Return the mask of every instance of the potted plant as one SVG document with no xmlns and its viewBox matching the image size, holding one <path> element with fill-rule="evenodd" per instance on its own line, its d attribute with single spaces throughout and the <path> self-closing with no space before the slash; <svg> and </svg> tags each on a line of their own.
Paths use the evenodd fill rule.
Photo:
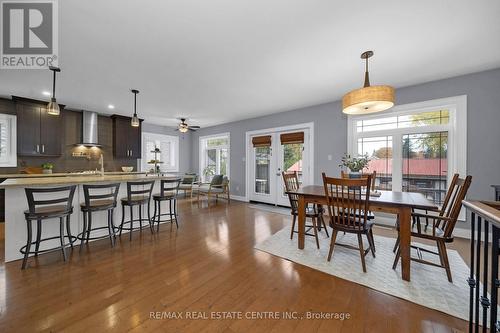
<svg viewBox="0 0 500 333">
<path fill-rule="evenodd" d="M 204 174 L 205 181 L 210 181 L 210 180 L 215 174 L 215 166 L 211 165 L 210 165 L 206 167 L 205 167 L 203 171 L 203 176 Z"/>
<path fill-rule="evenodd" d="M 44 163 L 40 166 L 42 167 L 42 172 L 45 174 L 52 174 L 52 172 L 54 165 L 51 163 Z"/>
<path fill-rule="evenodd" d="M 341 164 L 338 166 L 348 168 L 350 172 L 349 175 L 350 178 L 360 178 L 361 176 L 361 171 L 367 167 L 370 160 L 367 154 L 363 155 L 359 155 L 358 157 L 351 157 L 351 155 L 347 154 L 346 154 L 342 157 Z"/>
</svg>

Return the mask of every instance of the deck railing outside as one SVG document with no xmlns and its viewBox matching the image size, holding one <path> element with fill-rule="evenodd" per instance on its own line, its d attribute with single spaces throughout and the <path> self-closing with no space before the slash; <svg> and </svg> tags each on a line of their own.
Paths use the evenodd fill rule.
<svg viewBox="0 0 500 333">
<path fill-rule="evenodd" d="M 497 319 L 498 289 L 500 286 L 500 281 L 498 277 L 499 263 L 500 219 L 500 202 L 470 201 L 464 201 L 463 204 L 469 211 L 471 215 L 470 272 L 468 283 L 470 287 L 469 312 L 469 332 L 480 332 L 480 324 L 483 332 L 487 332 L 488 323 L 490 328 L 490 332 L 500 332 L 500 324 Z M 488 239 L 491 231 L 491 249 L 490 251 Z M 480 287 L 481 273 L 482 271 L 482 288 Z M 480 313 L 480 307 L 482 307 L 482 316 Z M 488 321 L 488 311 L 489 313 L 489 324 Z"/>
</svg>

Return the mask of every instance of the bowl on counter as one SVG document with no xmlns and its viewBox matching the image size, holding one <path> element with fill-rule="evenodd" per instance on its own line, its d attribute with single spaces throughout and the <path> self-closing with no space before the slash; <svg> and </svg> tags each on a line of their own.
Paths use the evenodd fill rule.
<svg viewBox="0 0 500 333">
<path fill-rule="evenodd" d="M 134 168 L 135 167 L 126 166 L 122 166 L 121 169 L 123 172 L 132 172 Z"/>
</svg>

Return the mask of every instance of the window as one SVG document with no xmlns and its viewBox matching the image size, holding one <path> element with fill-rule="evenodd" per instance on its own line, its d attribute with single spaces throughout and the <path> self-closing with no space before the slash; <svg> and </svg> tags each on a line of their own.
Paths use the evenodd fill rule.
<svg viewBox="0 0 500 333">
<path fill-rule="evenodd" d="M 348 152 L 353 155 L 361 155 L 366 154 L 370 157 L 369 171 L 377 171 L 376 188 L 386 190 L 419 192 L 424 194 L 427 198 L 440 205 L 444 199 L 450 177 L 455 173 L 459 173 L 463 178 L 466 174 L 466 96 L 458 96 L 449 98 L 418 103 L 398 106 L 385 113 L 362 116 L 349 116 L 349 125 Z"/>
<path fill-rule="evenodd" d="M 229 167 L 230 145 L 230 138 L 229 133 L 219 135 L 200 137 L 200 174 L 204 182 L 208 182 L 211 181 L 212 177 L 217 174 L 222 174 L 229 177 Z"/>
<path fill-rule="evenodd" d="M 16 135 L 16 116 L 4 114 L 0 114 L 0 167 L 17 167 L 17 158 Z"/>
<path fill-rule="evenodd" d="M 142 171 L 154 171 L 154 164 L 152 163 L 156 158 L 160 163 L 158 164 L 160 171 L 167 172 L 179 172 L 179 139 L 177 136 L 173 136 L 151 133 L 143 133 L 142 146 L 143 144 L 141 164 Z"/>
</svg>

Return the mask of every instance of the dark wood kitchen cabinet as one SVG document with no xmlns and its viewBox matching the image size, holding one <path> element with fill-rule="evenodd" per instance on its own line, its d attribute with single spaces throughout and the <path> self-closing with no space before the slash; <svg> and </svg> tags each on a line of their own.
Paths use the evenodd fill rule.
<svg viewBox="0 0 500 333">
<path fill-rule="evenodd" d="M 142 118 L 140 121 L 140 127 L 131 127 L 131 118 L 119 115 L 112 115 L 111 117 L 113 121 L 113 154 L 115 158 L 120 158 L 137 159 L 141 158 L 142 146 L 141 147 L 142 125 Z"/>
<path fill-rule="evenodd" d="M 62 128 L 63 106 L 61 106 L 61 113 L 59 116 L 49 115 L 46 110 L 47 103 L 13 96 L 15 103 L 17 118 L 17 139 L 18 155 L 23 156 L 60 156 L 62 153 Z"/>
</svg>

